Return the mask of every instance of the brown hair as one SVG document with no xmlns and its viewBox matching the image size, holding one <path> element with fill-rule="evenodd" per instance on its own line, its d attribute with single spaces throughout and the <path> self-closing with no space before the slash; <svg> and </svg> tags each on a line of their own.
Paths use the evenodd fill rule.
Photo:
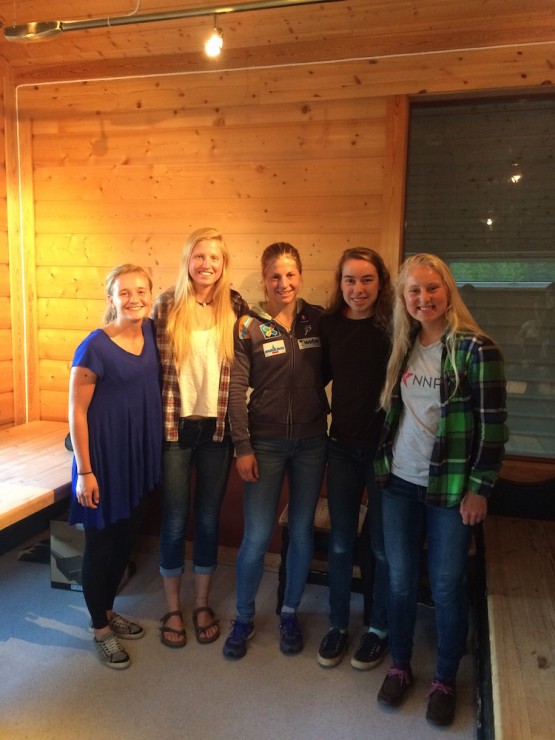
<svg viewBox="0 0 555 740">
<path fill-rule="evenodd" d="M 148 270 L 140 266 L 129 263 L 124 263 L 113 268 L 108 274 L 105 281 L 106 291 L 108 297 L 113 297 L 114 286 L 117 279 L 123 275 L 133 273 L 137 273 L 145 277 L 148 282 L 150 291 L 152 292 L 153 284 L 151 276 Z M 118 317 L 116 310 L 113 304 L 108 299 L 108 302 L 103 320 L 105 325 L 110 323 Z"/>
<path fill-rule="evenodd" d="M 262 275 L 265 276 L 273 261 L 281 257 L 287 256 L 294 260 L 295 263 L 300 274 L 302 274 L 302 262 L 298 250 L 292 245 L 286 242 L 275 242 L 266 247 L 262 253 L 261 260 Z"/>
<path fill-rule="evenodd" d="M 335 289 L 329 303 L 327 311 L 333 313 L 342 310 L 346 305 L 341 287 L 343 267 L 347 260 L 359 260 L 367 262 L 375 267 L 379 281 L 379 288 L 378 297 L 374 306 L 374 323 L 378 328 L 386 329 L 390 326 L 393 303 L 393 291 L 389 272 L 380 255 L 372 249 L 363 247 L 345 249 L 336 268 L 334 285 Z"/>
</svg>

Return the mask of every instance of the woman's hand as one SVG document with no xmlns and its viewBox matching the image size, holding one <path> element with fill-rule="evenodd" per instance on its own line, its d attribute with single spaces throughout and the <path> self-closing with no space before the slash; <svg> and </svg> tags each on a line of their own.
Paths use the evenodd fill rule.
<svg viewBox="0 0 555 740">
<path fill-rule="evenodd" d="M 237 456 L 236 465 L 237 471 L 242 480 L 249 482 L 257 482 L 259 475 L 258 466 L 256 458 L 254 454 L 248 454 L 238 457 Z"/>
<path fill-rule="evenodd" d="M 487 514 L 487 497 L 468 491 L 463 498 L 460 505 L 460 511 L 464 525 L 473 525 L 481 523 L 485 518 Z"/>
<path fill-rule="evenodd" d="M 78 502 L 83 506 L 89 508 L 97 508 L 100 498 L 98 483 L 96 477 L 92 472 L 87 475 L 79 475 L 77 479 L 76 488 L 76 497 Z"/>
</svg>

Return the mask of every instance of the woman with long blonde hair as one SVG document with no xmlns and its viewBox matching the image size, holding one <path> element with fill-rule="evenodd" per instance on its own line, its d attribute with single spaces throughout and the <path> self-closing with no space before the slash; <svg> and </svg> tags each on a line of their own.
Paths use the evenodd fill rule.
<svg viewBox="0 0 555 740">
<path fill-rule="evenodd" d="M 201 228 L 190 234 L 183 248 L 179 274 L 175 286 L 159 296 L 155 303 L 154 320 L 162 367 L 162 398 L 164 417 L 163 480 L 163 506 L 160 542 L 160 571 L 163 578 L 168 611 L 161 619 L 161 643 L 172 648 L 184 647 L 187 641 L 181 602 L 181 585 L 184 568 L 184 544 L 189 506 L 191 470 L 195 469 L 193 573 L 195 580 L 195 601 L 193 621 L 197 641 L 202 644 L 213 642 L 219 635 L 219 623 L 208 603 L 212 577 L 217 565 L 219 515 L 233 454 L 227 415 L 230 369 L 233 356 L 233 328 L 236 318 L 247 310 L 248 306 L 238 293 L 230 287 L 228 248 L 221 233 L 213 228 Z"/>
<path fill-rule="evenodd" d="M 383 522 L 385 550 L 389 569 L 389 645 L 393 663 L 378 694 L 379 703 L 397 707 L 414 681 L 411 666 L 414 627 L 416 618 L 421 538 L 426 533 L 428 549 L 428 569 L 435 608 L 438 646 L 435 673 L 428 695 L 426 718 L 434 725 L 447 726 L 454 720 L 456 699 L 455 680 L 466 645 L 468 609 L 465 581 L 467 554 L 473 526 L 483 521 L 487 513 L 487 499 L 502 461 L 507 438 L 505 377 L 502 356 L 496 344 L 480 330 L 461 298 L 448 266 L 435 255 L 423 253 L 408 258 L 402 265 L 395 286 L 392 350 L 381 400 L 387 413 L 375 464 L 378 481 L 383 488 Z"/>
</svg>

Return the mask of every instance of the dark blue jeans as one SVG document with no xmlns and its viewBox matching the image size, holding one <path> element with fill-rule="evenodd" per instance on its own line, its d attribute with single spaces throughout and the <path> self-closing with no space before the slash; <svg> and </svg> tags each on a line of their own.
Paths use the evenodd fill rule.
<svg viewBox="0 0 555 740">
<path fill-rule="evenodd" d="M 264 559 L 277 517 L 277 512 L 284 479 L 287 474 L 289 487 L 288 517 L 289 541 L 286 563 L 286 579 L 284 605 L 296 609 L 301 600 L 309 569 L 314 547 L 314 514 L 322 483 L 326 458 L 327 436 L 323 434 L 318 436 L 296 440 L 277 438 L 252 438 L 251 442 L 259 466 L 259 480 L 255 483 L 244 483 L 244 534 L 237 558 L 237 614 L 241 621 L 251 621 L 255 613 L 255 599 L 264 569 Z"/>
<path fill-rule="evenodd" d="M 193 572 L 201 574 L 210 574 L 216 569 L 217 563 L 220 509 L 226 487 L 233 454 L 232 440 L 226 436 L 222 442 L 214 442 L 212 438 L 215 428 L 215 419 L 192 420 L 181 419 L 179 441 L 165 443 L 163 454 L 163 473 L 162 496 L 163 504 L 160 540 L 160 573 L 166 577 L 178 576 L 184 572 L 184 546 L 189 508 L 191 470 L 195 466 L 196 482 L 194 500 Z"/>
<path fill-rule="evenodd" d="M 372 453 L 330 438 L 328 448 L 327 493 L 331 527 L 328 550 L 328 564 L 330 619 L 331 628 L 347 629 L 349 622 L 353 557 L 362 494 L 366 486 L 368 497 L 368 508 L 367 525 L 369 529 L 370 546 L 375 560 L 373 599 L 370 626 L 385 632 L 388 628 L 387 611 L 388 571 L 384 548 L 382 518 L 382 491 L 375 483 Z"/>
<path fill-rule="evenodd" d="M 419 558 L 422 536 L 422 527 L 425 526 L 428 546 L 428 569 L 436 615 L 437 641 L 436 679 L 448 682 L 454 682 L 460 661 L 465 651 L 468 626 L 468 607 L 466 589 L 466 567 L 472 527 L 463 524 L 458 505 L 447 509 L 424 504 L 426 488 L 411 483 L 392 475 L 388 485 L 383 491 L 383 517 L 385 549 L 389 567 L 390 586 L 389 605 L 389 642 L 394 665 L 407 666 L 412 658 L 413 637 L 417 610 L 417 596 L 419 576 Z"/>
</svg>

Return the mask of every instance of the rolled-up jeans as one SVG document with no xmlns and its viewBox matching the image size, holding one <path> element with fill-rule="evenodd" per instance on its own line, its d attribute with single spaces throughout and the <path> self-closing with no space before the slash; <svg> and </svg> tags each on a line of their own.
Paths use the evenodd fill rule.
<svg viewBox="0 0 555 740">
<path fill-rule="evenodd" d="M 264 570 L 264 556 L 267 550 L 276 520 L 280 496 L 284 480 L 287 474 L 289 489 L 288 514 L 289 542 L 286 561 L 286 581 L 283 605 L 295 609 L 300 603 L 307 578 L 314 547 L 314 515 L 317 501 L 320 494 L 326 459 L 327 435 L 323 434 L 313 437 L 291 440 L 284 438 L 252 438 L 251 442 L 259 469 L 259 480 L 254 483 L 244 483 L 244 534 L 237 558 L 237 616 L 242 621 L 251 621 L 255 613 L 255 599 Z"/>
<path fill-rule="evenodd" d="M 394 665 L 407 666 L 411 662 L 414 630 L 417 612 L 417 599 L 419 576 L 419 564 L 423 527 L 426 526 L 428 571 L 435 607 L 437 640 L 436 679 L 447 682 L 454 682 L 460 661 L 465 652 L 468 626 L 468 608 L 466 588 L 466 571 L 469 543 L 473 528 L 463 523 L 458 505 L 451 507 L 438 507 L 425 504 L 426 487 L 416 485 L 391 474 L 388 486 L 383 489 L 383 520 L 385 549 L 389 568 L 389 644 Z"/>
<path fill-rule="evenodd" d="M 160 537 L 160 573 L 166 577 L 178 576 L 184 572 L 184 548 L 190 500 L 190 479 L 193 466 L 195 471 L 193 554 L 193 572 L 201 574 L 211 574 L 217 566 L 220 509 L 225 491 L 233 455 L 233 447 L 230 437 L 226 436 L 221 442 L 214 442 L 215 419 L 181 419 L 180 424 L 179 442 L 166 442 L 163 449 L 162 521 Z"/>
</svg>

